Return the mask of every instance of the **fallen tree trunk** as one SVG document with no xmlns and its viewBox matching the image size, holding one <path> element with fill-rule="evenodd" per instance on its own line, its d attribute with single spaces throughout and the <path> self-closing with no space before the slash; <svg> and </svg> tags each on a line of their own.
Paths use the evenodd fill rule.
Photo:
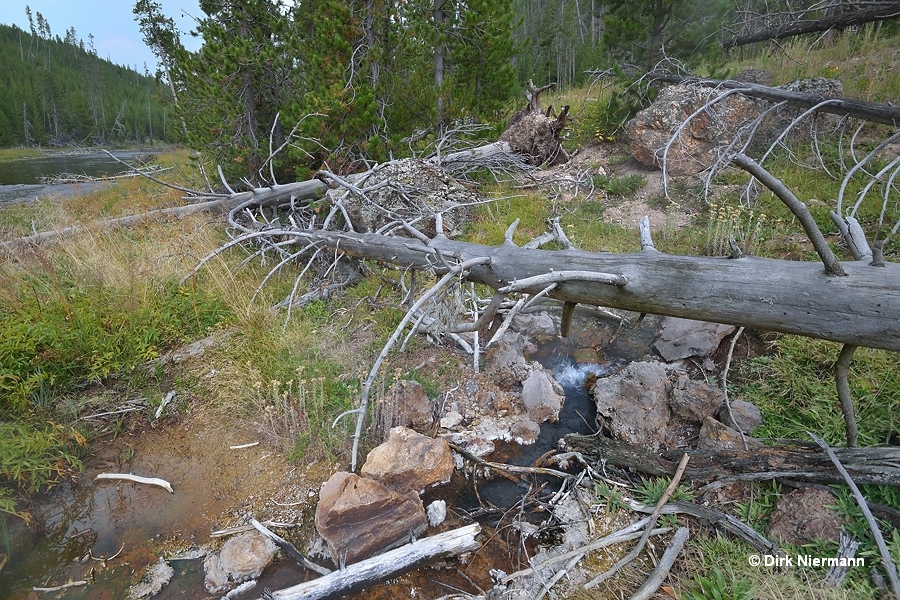
<svg viewBox="0 0 900 600">
<path fill-rule="evenodd" d="M 452 556 L 474 551 L 480 548 L 480 544 L 475 538 L 480 532 L 480 526 L 476 523 L 420 540 L 371 558 L 353 564 L 324 576 L 284 589 L 264 594 L 264 600 L 315 600 L 338 597 L 368 587 L 438 558 Z"/>
<path fill-rule="evenodd" d="M 726 90 L 739 89 L 742 95 L 774 102 L 785 102 L 808 109 L 817 106 L 819 112 L 851 117 L 893 126 L 900 127 L 900 106 L 889 104 L 881 104 L 852 99 L 836 98 L 827 98 L 820 95 L 803 93 L 746 82 L 727 80 L 709 79 L 651 72 L 646 76 L 649 80 L 680 84 L 692 84 Z"/>
<path fill-rule="evenodd" d="M 900 3 L 889 3 L 860 9 L 854 8 L 845 12 L 839 12 L 816 19 L 805 19 L 795 20 L 772 27 L 763 28 L 748 34 L 734 37 L 722 42 L 722 47 L 728 49 L 763 41 L 778 40 L 809 33 L 822 32 L 832 29 L 840 29 L 882 20 L 894 19 L 900 17 Z"/>
<path fill-rule="evenodd" d="M 814 444 L 799 443 L 759 448 L 748 451 L 682 449 L 658 452 L 605 437 L 570 434 L 565 437 L 567 450 L 581 453 L 586 459 L 635 470 L 658 477 L 670 476 L 674 473 L 681 456 L 686 453 L 691 457 L 684 476 L 695 482 L 722 484 L 739 481 L 762 481 L 781 478 L 810 483 L 843 484 L 845 480 L 826 453 Z M 900 486 L 900 447 L 875 447 L 871 448 L 833 448 L 834 452 L 855 482 L 861 484 Z"/>
<path fill-rule="evenodd" d="M 848 277 L 827 276 L 821 263 L 788 261 L 743 256 L 737 259 L 670 255 L 652 250 L 628 254 L 587 252 L 574 249 L 544 250 L 519 247 L 509 242 L 497 247 L 455 241 L 439 235 L 426 243 L 419 239 L 363 233 L 281 229 L 270 233 L 294 238 L 297 245 L 316 244 L 339 250 L 352 256 L 426 270 L 439 266 L 439 257 L 456 257 L 461 263 L 488 257 L 486 264 L 472 266 L 466 278 L 503 292 L 519 291 L 535 295 L 555 285 L 546 295 L 557 300 L 769 330 L 882 349 L 900 350 L 900 304 L 896 300 L 900 282 L 900 265 L 891 262 L 877 268 L 858 262 L 840 262 Z"/>
</svg>

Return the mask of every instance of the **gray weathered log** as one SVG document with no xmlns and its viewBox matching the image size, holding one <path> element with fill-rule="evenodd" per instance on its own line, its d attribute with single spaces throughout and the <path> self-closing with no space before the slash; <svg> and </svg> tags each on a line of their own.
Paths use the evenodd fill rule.
<svg viewBox="0 0 900 600">
<path fill-rule="evenodd" d="M 353 564 L 324 576 L 288 588 L 265 594 L 264 599 L 269 600 L 315 600 L 339 597 L 364 588 L 398 575 L 413 568 L 438 558 L 457 555 L 477 550 L 481 545 L 475 538 L 480 532 L 480 526 L 476 523 L 470 525 L 425 538 L 365 560 Z"/>
<path fill-rule="evenodd" d="M 900 18 L 900 2 L 891 2 L 870 7 L 858 8 L 850 8 L 845 12 L 839 12 L 816 19 L 803 19 L 795 20 L 772 27 L 765 27 L 754 31 L 748 34 L 734 37 L 722 42 L 722 47 L 728 49 L 763 41 L 783 39 L 804 34 L 844 28 L 876 21 Z"/>
<path fill-rule="evenodd" d="M 689 454 L 690 462 L 685 472 L 684 478 L 700 483 L 707 482 L 759 481 L 783 478 L 805 482 L 829 484 L 844 484 L 844 478 L 834 466 L 826 453 L 812 444 L 797 443 L 793 445 L 768 446 L 751 450 L 702 450 L 696 449 L 663 451 L 659 453 L 623 442 L 597 436 L 582 436 L 571 434 L 565 437 L 567 450 L 581 452 L 586 459 L 599 461 L 604 460 L 605 464 L 630 468 L 656 477 L 669 476 L 675 472 L 678 458 L 685 453 Z M 900 486 L 900 447 L 872 447 L 868 448 L 838 448 L 832 449 L 855 481 L 860 484 Z"/>
<path fill-rule="evenodd" d="M 785 101 L 789 104 L 809 109 L 820 104 L 827 99 L 822 96 L 770 87 L 752 83 L 727 80 L 707 79 L 660 73 L 649 73 L 646 77 L 650 80 L 671 83 L 680 83 L 700 85 L 724 90 L 741 89 L 741 94 L 751 97 L 777 102 Z M 868 102 L 859 100 L 834 98 L 818 108 L 818 112 L 840 115 L 890 125 L 896 127 L 900 126 L 900 106 Z"/>
<path fill-rule="evenodd" d="M 382 261 L 404 267 L 431 269 L 439 262 L 438 255 L 464 261 L 489 256 L 489 264 L 473 267 L 467 279 L 499 290 L 520 280 L 550 274 L 565 266 L 566 271 L 613 275 L 622 278 L 614 283 L 589 277 L 560 283 L 547 295 L 561 301 L 721 323 L 805 336 L 868 347 L 900 351 L 900 302 L 896 302 L 900 284 L 900 265 L 891 262 L 877 268 L 858 262 L 841 262 L 847 277 L 828 277 L 820 263 L 748 257 L 733 259 L 671 255 L 658 252 L 641 252 L 628 254 L 587 252 L 574 249 L 560 250 L 525 249 L 509 244 L 493 247 L 451 240 L 439 235 L 427 244 L 415 239 L 368 234 L 282 229 L 271 233 L 295 238 L 298 244 L 319 243 L 357 257 Z M 540 293 L 546 286 L 537 284 L 520 291 L 531 294 Z"/>
</svg>

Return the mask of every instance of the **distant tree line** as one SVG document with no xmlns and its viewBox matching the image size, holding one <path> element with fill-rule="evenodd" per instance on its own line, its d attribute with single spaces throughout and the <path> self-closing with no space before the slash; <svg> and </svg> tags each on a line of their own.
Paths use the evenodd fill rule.
<svg viewBox="0 0 900 600">
<path fill-rule="evenodd" d="M 0 52 L 3 68 L 0 72 L 0 148 L 19 145 L 36 146 L 101 145 L 119 143 L 143 143 L 152 140 L 175 141 L 183 136 L 178 128 L 172 130 L 166 121 L 173 116 L 163 102 L 165 88 L 153 77 L 99 58 L 90 34 L 86 45 L 72 26 L 66 30 L 63 38 L 51 34 L 50 23 L 38 12 L 35 17 L 26 6 L 31 31 L 25 31 L 16 26 L 0 25 Z"/>
</svg>

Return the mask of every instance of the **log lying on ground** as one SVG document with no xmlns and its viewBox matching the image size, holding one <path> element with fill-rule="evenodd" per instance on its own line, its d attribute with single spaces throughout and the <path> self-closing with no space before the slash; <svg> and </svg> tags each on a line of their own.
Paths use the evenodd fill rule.
<svg viewBox="0 0 900 600">
<path fill-rule="evenodd" d="M 715 482 L 719 484 L 736 481 L 761 481 L 782 478 L 804 482 L 828 484 L 844 483 L 844 478 L 834 466 L 826 453 L 813 444 L 800 443 L 759 448 L 749 451 L 707 450 L 677 450 L 656 452 L 620 441 L 598 436 L 583 436 L 572 434 L 565 436 L 567 450 L 580 452 L 589 460 L 603 461 L 609 465 L 631 468 L 640 472 L 659 477 L 672 475 L 682 454 L 687 453 L 691 459 L 683 477 L 696 482 Z M 900 447 L 873 447 L 869 448 L 835 448 L 834 451 L 855 482 L 862 484 L 900 486 Z"/>
<path fill-rule="evenodd" d="M 646 76 L 648 80 L 680 84 L 693 84 L 725 90 L 740 89 L 742 95 L 774 102 L 785 101 L 792 105 L 808 109 L 821 104 L 817 109 L 820 112 L 866 120 L 900 128 L 900 107 L 892 104 L 881 104 L 852 99 L 836 98 L 826 98 L 820 95 L 804 93 L 740 81 L 709 79 L 651 72 Z"/>
<path fill-rule="evenodd" d="M 827 31 L 831 29 L 840 29 L 882 20 L 888 20 L 900 17 L 900 3 L 890 2 L 862 8 L 851 7 L 847 10 L 813 19 L 806 18 L 802 19 L 794 18 L 787 22 L 771 27 L 763 27 L 745 35 L 736 36 L 722 42 L 722 47 L 728 49 L 762 41 L 777 40 L 810 33 Z"/>
<path fill-rule="evenodd" d="M 298 585 L 266 594 L 264 598 L 268 600 L 314 600 L 337 597 L 362 589 L 400 574 L 415 567 L 442 557 L 452 556 L 474 551 L 480 547 L 480 543 L 475 539 L 480 532 L 480 526 L 476 523 L 429 537 L 348 566 L 342 569 Z"/>
<path fill-rule="evenodd" d="M 787 261 L 744 256 L 737 259 L 682 256 L 649 251 L 628 254 L 587 252 L 574 249 L 558 250 L 527 249 L 508 242 L 498 247 L 455 241 L 439 235 L 426 243 L 418 239 L 346 232 L 280 229 L 271 233 L 294 238 L 298 245 L 317 243 L 359 258 L 383 261 L 404 267 L 431 269 L 439 264 L 439 256 L 463 262 L 488 256 L 488 264 L 471 267 L 467 279 L 504 292 L 515 291 L 536 294 L 555 284 L 547 296 L 562 301 L 714 322 L 800 335 L 873 348 L 900 350 L 900 304 L 896 299 L 900 284 L 900 264 L 890 263 L 878 268 L 857 262 L 841 262 L 848 277 L 828 277 L 821 263 Z"/>
</svg>

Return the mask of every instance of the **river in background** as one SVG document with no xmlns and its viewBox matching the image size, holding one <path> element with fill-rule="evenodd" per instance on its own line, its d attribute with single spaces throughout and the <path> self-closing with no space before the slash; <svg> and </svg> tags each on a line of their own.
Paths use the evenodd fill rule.
<svg viewBox="0 0 900 600">
<path fill-rule="evenodd" d="M 84 153 L 63 153 L 53 154 L 43 157 L 0 162 L 0 206 L 11 203 L 32 201 L 39 197 L 51 195 L 75 195 L 91 193 L 107 183 L 104 182 L 47 185 L 43 183 L 41 178 L 67 174 L 85 175 L 91 177 L 100 177 L 116 175 L 129 170 L 103 151 Z M 129 163 L 146 152 L 113 152 L 114 156 Z"/>
</svg>

